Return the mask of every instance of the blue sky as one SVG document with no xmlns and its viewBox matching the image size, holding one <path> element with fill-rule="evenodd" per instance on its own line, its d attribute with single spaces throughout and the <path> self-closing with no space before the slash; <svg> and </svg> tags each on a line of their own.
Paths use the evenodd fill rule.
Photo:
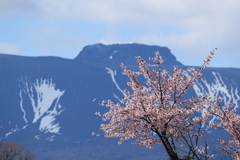
<svg viewBox="0 0 240 160">
<path fill-rule="evenodd" d="M 218 49 L 209 67 L 231 67 L 240 68 L 240 0 L 196 0 L 192 1 L 186 0 L 116 0 L 34 0 L 0 0 L 0 53 L 28 56 L 56 56 L 73 59 L 77 56 L 84 46 L 97 43 L 110 44 L 131 42 L 169 47 L 178 60 L 186 65 L 191 65 L 200 66 L 210 51 L 217 47 Z"/>
</svg>

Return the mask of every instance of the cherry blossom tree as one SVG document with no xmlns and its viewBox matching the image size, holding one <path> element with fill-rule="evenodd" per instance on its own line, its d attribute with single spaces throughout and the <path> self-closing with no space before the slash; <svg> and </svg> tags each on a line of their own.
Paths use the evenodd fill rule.
<svg viewBox="0 0 240 160">
<path fill-rule="evenodd" d="M 197 79 L 201 77 L 201 71 L 205 69 L 214 54 L 216 48 L 208 56 L 201 67 L 197 70 L 190 68 L 186 71 L 182 70 L 175 66 L 172 73 L 160 67 L 164 61 L 157 51 L 156 56 L 149 59 L 155 63 L 157 70 L 151 69 L 150 64 L 145 62 L 140 56 L 136 57 L 139 65 L 139 71 L 136 72 L 121 64 L 124 69 L 124 73 L 128 76 L 131 81 L 126 84 L 131 87 L 131 91 L 125 90 L 126 95 L 119 103 L 115 103 L 110 100 L 99 102 L 102 106 L 109 107 L 109 111 L 103 114 L 96 112 L 97 115 L 102 116 L 103 120 L 110 123 L 102 124 L 100 129 L 105 133 L 105 137 L 120 137 L 119 144 L 124 141 L 132 138 L 137 140 L 133 144 L 143 145 L 149 148 L 154 144 L 162 144 L 171 160 L 178 160 L 182 158 L 187 159 L 207 159 L 215 157 L 208 153 L 209 143 L 208 136 L 206 131 L 203 126 L 208 122 L 210 116 L 216 114 L 221 124 L 213 123 L 210 125 L 213 127 L 219 127 L 224 126 L 223 128 L 231 134 L 235 138 L 227 143 L 223 140 L 219 140 L 221 144 L 234 152 L 234 154 L 221 147 L 217 147 L 234 157 L 239 157 L 239 150 L 235 150 L 231 145 L 239 146 L 239 132 L 236 132 L 236 128 L 240 128 L 239 123 L 236 119 L 240 120 L 233 110 L 221 110 L 208 94 L 204 96 L 200 97 L 193 96 L 189 99 L 183 99 L 183 97 L 194 84 Z M 142 76 L 146 79 L 145 84 L 142 85 L 138 78 Z M 201 115 L 203 109 L 207 110 Z M 220 99 L 216 98 L 217 102 Z"/>
<path fill-rule="evenodd" d="M 219 146 L 215 146 L 236 160 L 240 160 L 240 115 L 237 114 L 234 106 L 234 102 L 228 102 L 228 104 L 223 106 L 220 105 L 222 101 L 222 98 L 216 96 L 210 101 L 214 101 L 214 103 L 212 102 L 205 106 L 206 111 L 205 114 L 211 115 L 215 116 L 216 120 L 217 120 L 210 124 L 210 127 L 215 128 L 215 127 L 224 129 L 226 131 L 231 135 L 229 140 L 226 143 L 223 139 L 218 139 L 218 141 L 225 147 Z M 236 107 L 240 108 L 240 105 Z"/>
</svg>

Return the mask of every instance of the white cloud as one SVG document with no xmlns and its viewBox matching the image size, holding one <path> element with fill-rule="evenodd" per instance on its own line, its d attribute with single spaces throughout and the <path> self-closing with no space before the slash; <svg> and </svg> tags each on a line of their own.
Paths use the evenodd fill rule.
<svg viewBox="0 0 240 160">
<path fill-rule="evenodd" d="M 122 0 L 118 1 L 106 0 L 102 1 L 94 0 L 83 1 L 73 0 L 66 1 L 62 0 L 39 0 L 39 5 L 46 14 L 56 17 L 70 19 L 85 19 L 91 21 L 101 21 L 111 23 L 134 24 L 156 29 L 161 27 L 170 28 L 175 30 L 179 30 L 179 33 L 171 32 L 166 37 L 171 41 L 176 41 L 179 46 L 187 45 L 191 46 L 202 41 L 206 42 L 207 39 L 213 43 L 221 45 L 225 44 L 226 40 L 232 39 L 233 42 L 239 42 L 236 35 L 240 35 L 239 27 L 240 25 L 240 1 L 236 0 L 225 1 L 223 0 L 214 0 L 206 1 L 198 0 L 194 1 L 184 0 L 180 1 L 176 0 L 163 1 L 155 0 L 151 0 L 147 1 L 143 0 L 130 0 L 132 1 Z"/>
<path fill-rule="evenodd" d="M 14 55 L 18 55 L 19 51 L 17 47 L 18 46 L 12 45 L 14 44 L 4 43 L 0 43 L 0 53 L 10 54 Z"/>
<path fill-rule="evenodd" d="M 81 33 L 77 33 L 67 32 L 64 30 L 59 29 L 61 28 L 51 27 L 47 27 L 49 28 L 44 28 L 40 30 L 38 30 L 32 33 L 33 38 L 34 36 L 33 46 L 39 51 L 36 51 L 38 55 L 43 56 L 50 56 L 48 55 L 70 58 L 75 58 L 83 46 L 84 47 L 85 45 L 89 45 L 89 41 L 87 37 L 85 35 L 81 35 Z"/>
<path fill-rule="evenodd" d="M 174 54 L 180 54 L 184 57 L 195 57 L 200 55 L 204 57 L 215 47 L 219 47 L 218 56 L 225 57 L 227 51 L 236 57 L 240 52 L 239 44 L 240 40 L 240 0 L 207 0 L 209 1 L 197 0 L 192 1 L 186 0 L 147 0 L 120 0 L 116 1 L 110 0 L 89 0 L 85 1 L 73 0 L 40 0 L 36 1 L 24 0 L 8 0 L 6 1 L 0 0 L 0 16 L 8 13 L 36 13 L 41 15 L 45 19 L 56 20 L 54 19 L 66 20 L 66 22 L 76 22 L 85 21 L 104 24 L 109 26 L 114 25 L 116 29 L 110 29 L 103 34 L 102 37 L 98 37 L 99 42 L 112 43 L 127 41 L 132 41 L 141 43 L 152 44 L 167 46 L 172 50 Z M 120 32 L 118 32 L 122 25 L 130 25 L 136 28 L 143 27 L 147 32 L 137 35 L 124 35 Z M 51 44 L 51 38 L 46 40 Z M 25 9 L 29 12 L 24 12 Z M 51 46 L 45 49 L 52 48 Z"/>
<path fill-rule="evenodd" d="M 175 0 L 164 1 L 154 0 L 144 1 L 139 0 L 125 1 L 126 0 L 118 1 L 98 1 L 90 0 L 83 3 L 79 1 L 75 3 L 75 6 L 71 5 L 74 1 L 71 1 L 65 8 L 62 1 L 60 1 L 62 14 L 54 14 L 68 19 L 71 17 L 82 19 L 87 19 L 91 21 L 102 21 L 111 24 L 115 23 L 120 24 L 126 24 L 144 27 L 149 31 L 145 34 L 142 34 L 138 36 L 132 37 L 131 41 L 148 44 L 155 44 L 163 46 L 167 46 L 172 50 L 174 54 L 181 59 L 206 57 L 213 48 L 218 47 L 219 49 L 216 56 L 223 60 L 226 58 L 239 58 L 240 49 L 238 44 L 240 40 L 240 20 L 240 1 L 235 0 L 227 1 L 222 0 L 216 1 L 215 0 L 205 1 L 200 0 L 192 1 L 185 0 L 181 1 Z M 100 40 L 100 42 L 109 43 L 115 43 L 124 41 L 128 38 L 122 38 L 119 32 L 114 31 L 110 29 Z M 51 1 L 53 6 L 55 4 Z M 125 35 L 124 36 L 129 37 L 129 35 Z"/>
<path fill-rule="evenodd" d="M 38 11 L 38 9 L 37 5 L 34 1 L 30 0 L 0 0 L 0 17 L 3 16 L 7 16 L 13 14 L 27 14 L 32 13 Z"/>
<path fill-rule="evenodd" d="M 66 0 L 38 0 L 38 6 L 47 14 L 53 16 L 64 18 L 74 18 L 85 19 L 95 21 L 118 22 L 131 22 L 135 23 L 140 22 L 140 23 L 145 22 L 146 24 L 150 23 L 159 24 L 172 24 L 192 26 L 198 24 L 199 24 L 205 20 L 211 19 L 213 23 L 215 21 L 211 18 L 214 18 L 221 16 L 221 20 L 225 21 L 225 20 L 235 16 L 239 17 L 239 11 L 240 1 L 236 0 L 225 1 L 223 0 L 213 0 L 207 1 L 197 0 L 193 1 L 185 0 L 180 1 L 176 0 L 161 1 L 157 0 L 130 0 L 118 0 L 120 1 L 105 0 L 101 1 L 97 0 L 90 0 L 86 1 L 72 0 L 64 1 Z"/>
</svg>

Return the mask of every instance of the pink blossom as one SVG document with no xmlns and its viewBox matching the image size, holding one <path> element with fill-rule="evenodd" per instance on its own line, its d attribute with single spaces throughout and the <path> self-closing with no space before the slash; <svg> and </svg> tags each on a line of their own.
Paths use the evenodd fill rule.
<svg viewBox="0 0 240 160">
<path fill-rule="evenodd" d="M 220 149 L 234 158 L 239 159 L 240 157 L 240 149 L 236 148 L 240 146 L 240 117 L 236 114 L 236 110 L 231 110 L 232 103 L 227 104 L 223 107 L 218 106 L 222 99 L 222 98 L 216 96 L 212 97 L 208 94 L 202 97 L 198 97 L 194 96 L 186 100 L 181 99 L 193 85 L 196 80 L 202 76 L 201 72 L 211 60 L 217 48 L 214 49 L 204 61 L 204 63 L 197 71 L 193 68 L 189 68 L 188 71 L 184 71 L 175 66 L 172 73 L 161 68 L 161 66 L 164 61 L 159 52 L 155 52 L 155 58 L 148 58 L 154 62 L 157 67 L 157 70 L 149 69 L 149 64 L 139 56 L 136 57 L 139 65 L 139 71 L 135 72 L 131 70 L 123 64 L 120 65 L 124 70 L 124 74 L 128 76 L 130 80 L 127 84 L 131 89 L 131 91 L 125 90 L 126 96 L 120 100 L 121 103 L 114 103 L 110 100 L 100 102 L 101 105 L 109 107 L 109 111 L 103 114 L 96 112 L 97 115 L 102 116 L 103 120 L 109 122 L 106 124 L 101 124 L 101 129 L 105 133 L 105 137 L 120 137 L 119 144 L 126 140 L 132 139 L 136 139 L 134 144 L 143 145 L 151 149 L 153 144 L 163 144 L 169 156 L 173 159 L 180 159 L 177 151 L 176 142 L 182 147 L 188 147 L 191 154 L 192 158 L 197 157 L 214 158 L 214 156 L 207 153 L 208 145 L 207 143 L 201 144 L 195 141 L 196 138 L 204 136 L 207 132 L 201 126 L 208 121 L 210 116 L 215 116 L 220 122 L 214 122 L 210 124 L 210 127 L 221 127 L 232 135 L 232 140 L 226 142 L 222 140 L 218 140 L 225 148 L 217 146 Z M 145 79 L 145 85 L 141 85 L 138 78 L 139 76 L 143 76 Z M 205 110 L 204 116 L 195 116 L 200 114 L 202 110 Z"/>
</svg>

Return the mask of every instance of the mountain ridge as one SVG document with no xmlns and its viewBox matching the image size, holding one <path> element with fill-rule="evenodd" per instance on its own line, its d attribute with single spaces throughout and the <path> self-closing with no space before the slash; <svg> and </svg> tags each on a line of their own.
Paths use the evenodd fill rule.
<svg viewBox="0 0 240 160">
<path fill-rule="evenodd" d="M 81 61 L 86 61 L 96 63 L 103 63 L 107 65 L 111 64 L 115 64 L 120 65 L 118 64 L 122 63 L 126 65 L 135 65 L 136 60 L 135 56 L 141 56 L 142 58 L 146 60 L 150 57 L 154 57 L 154 51 L 158 51 L 163 58 L 165 60 L 164 65 L 183 65 L 183 64 L 176 60 L 176 58 L 167 47 L 163 47 L 155 45 L 150 46 L 150 45 L 139 44 L 135 43 L 127 44 L 118 44 L 106 45 L 99 43 L 91 45 L 89 45 L 84 47 L 77 56 L 74 60 Z"/>
</svg>

